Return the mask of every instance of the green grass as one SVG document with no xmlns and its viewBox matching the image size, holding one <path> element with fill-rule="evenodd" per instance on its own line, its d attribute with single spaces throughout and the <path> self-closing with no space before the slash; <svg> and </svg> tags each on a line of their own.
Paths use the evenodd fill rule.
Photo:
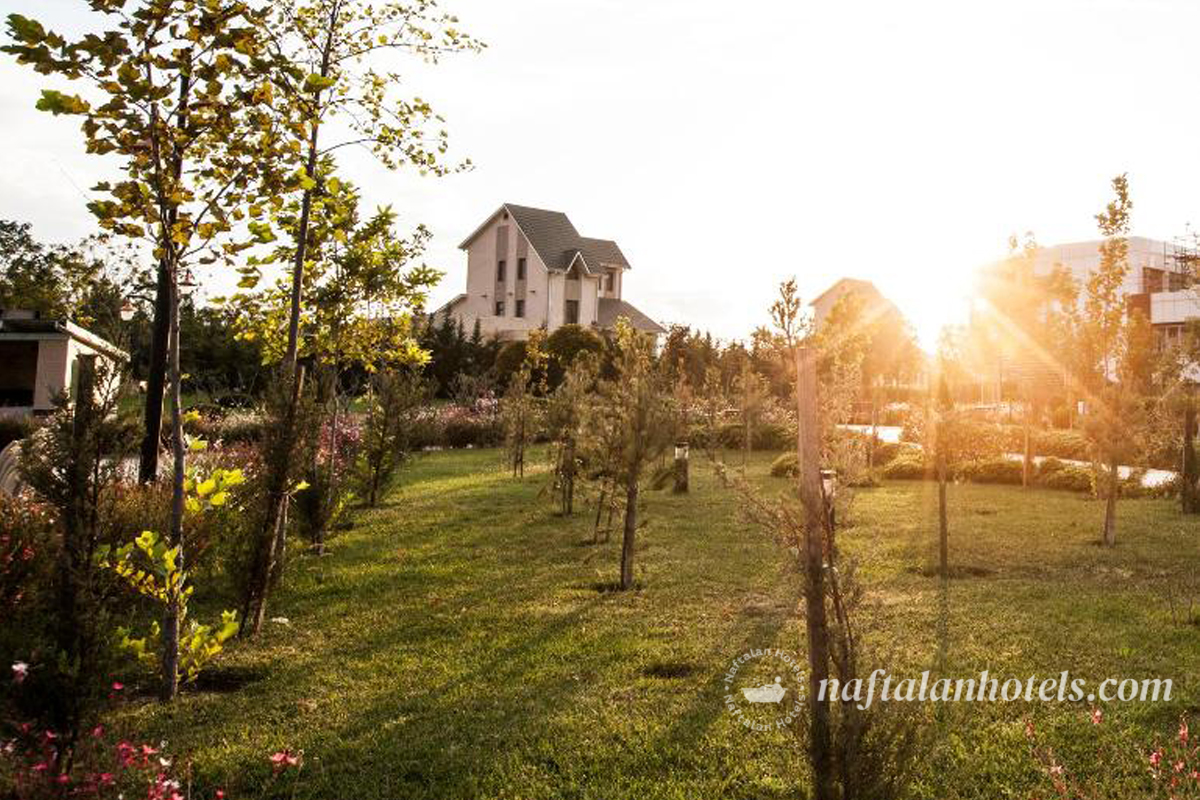
<svg viewBox="0 0 1200 800">
<path fill-rule="evenodd" d="M 140 700 L 124 708 L 112 722 L 193 762 L 199 785 L 222 785 L 234 796 L 394 798 L 611 798 L 804 797 L 807 783 L 803 754 L 792 734 L 747 732 L 723 709 L 722 677 L 732 658 L 753 647 L 800 648 L 799 583 L 787 553 L 738 517 L 735 500 L 697 463 L 689 496 L 647 492 L 635 592 L 604 591 L 617 575 L 619 542 L 591 546 L 589 513 L 560 519 L 540 494 L 543 472 L 515 481 L 502 471 L 495 450 L 430 453 L 408 470 L 383 507 L 360 513 L 355 528 L 335 539 L 330 557 L 299 559 L 271 612 L 291 623 L 270 623 L 258 642 L 235 644 L 216 671 L 225 688 L 190 691 L 171 708 Z M 937 667 L 944 675 L 1055 676 L 1064 669 L 1095 682 L 1107 676 L 1168 677 L 1176 683 L 1172 703 L 1110 705 L 1099 729 L 1086 722 L 1087 705 L 963 704 L 922 708 L 923 745 L 914 792 L 928 798 L 1026 797 L 1044 783 L 1029 755 L 1023 722 L 1028 716 L 1071 769 L 1101 779 L 1114 796 L 1141 796 L 1145 770 L 1141 752 L 1197 704 L 1200 629 L 1171 622 L 1164 586 L 1195 569 L 1200 551 L 1197 526 L 1164 501 L 1122 501 L 1117 549 L 1097 547 L 1101 505 L 1070 494 L 972 485 L 951 488 L 952 562 L 962 571 L 945 592 L 927 570 L 935 561 L 933 484 L 898 482 L 859 492 L 842 541 L 868 591 L 858 617 L 873 661 L 903 675 Z M 305 765 L 298 781 L 271 779 L 267 755 L 284 747 L 304 750 Z M 766 476 L 770 454 L 753 460 L 754 480 L 771 492 L 787 484 Z"/>
</svg>

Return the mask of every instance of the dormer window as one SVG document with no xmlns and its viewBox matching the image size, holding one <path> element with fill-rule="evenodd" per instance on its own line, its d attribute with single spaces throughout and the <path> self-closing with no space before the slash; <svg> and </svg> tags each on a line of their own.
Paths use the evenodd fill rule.
<svg viewBox="0 0 1200 800">
<path fill-rule="evenodd" d="M 506 279 L 506 260 L 499 260 L 497 266 L 496 280 L 503 283 Z"/>
<path fill-rule="evenodd" d="M 578 281 L 580 278 L 579 270 L 577 268 L 573 268 L 568 272 L 567 279 L 573 281 Z"/>
<path fill-rule="evenodd" d="M 607 273 L 605 281 L 605 289 L 610 292 L 614 291 L 615 279 L 615 274 L 611 271 Z"/>
</svg>

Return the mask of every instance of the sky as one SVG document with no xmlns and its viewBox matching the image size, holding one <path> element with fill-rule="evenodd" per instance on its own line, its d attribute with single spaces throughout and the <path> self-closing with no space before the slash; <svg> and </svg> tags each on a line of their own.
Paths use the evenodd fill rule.
<svg viewBox="0 0 1200 800">
<path fill-rule="evenodd" d="M 433 307 L 464 290 L 466 261 L 457 245 L 504 201 L 565 211 L 583 235 L 617 240 L 632 265 L 623 296 L 661 323 L 684 323 L 730 340 L 763 325 L 780 281 L 794 276 L 806 301 L 843 276 L 872 280 L 906 312 L 926 345 L 932 345 L 941 324 L 958 316 L 973 269 L 1004 254 L 1009 234 L 1032 231 L 1043 244 L 1096 238 L 1094 215 L 1108 199 L 1110 178 L 1127 171 L 1134 201 L 1134 234 L 1171 240 L 1200 219 L 1200 105 L 1190 99 L 1200 77 L 1200 4 L 1189 0 L 1064 0 L 819 2 L 664 0 L 441 0 L 488 47 L 484 53 L 452 56 L 434 67 L 400 56 L 391 66 L 405 75 L 397 93 L 423 96 L 447 119 L 454 155 L 472 159 L 474 170 L 442 179 L 386 170 L 361 151 L 342 150 L 342 167 L 371 204 L 391 204 L 406 227 L 424 222 L 435 236 L 426 261 L 447 273 L 432 298 Z M 85 206 L 89 186 L 112 173 L 112 165 L 83 153 L 77 122 L 33 110 L 40 88 L 70 88 L 2 58 L 0 66 L 0 217 L 30 222 L 43 241 L 70 241 L 95 230 Z M 0 9 L 36 17 L 52 27 L 75 33 L 91 24 L 84 0 L 0 0 Z M 216 275 L 205 286 L 220 290 L 228 276 Z"/>
</svg>

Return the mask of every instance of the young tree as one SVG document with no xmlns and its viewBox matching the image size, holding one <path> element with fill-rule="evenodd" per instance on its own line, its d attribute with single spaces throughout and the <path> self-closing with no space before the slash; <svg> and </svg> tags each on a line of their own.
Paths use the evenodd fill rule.
<svg viewBox="0 0 1200 800">
<path fill-rule="evenodd" d="M 546 393 L 546 355 L 543 347 L 544 331 L 536 330 L 531 332 L 522 349 L 523 357 L 518 368 L 509 378 L 507 390 L 501 400 L 501 420 L 505 433 L 505 443 L 507 458 L 512 470 L 513 477 L 524 477 L 525 453 L 537 430 L 538 398 Z"/>
<path fill-rule="evenodd" d="M 546 425 L 550 438 L 555 444 L 552 488 L 563 516 L 570 516 L 574 509 L 575 485 L 579 470 L 579 441 L 582 418 L 581 410 L 594 387 L 598 371 L 597 358 L 592 355 L 580 355 L 572 360 L 557 388 L 549 397 L 546 408 Z"/>
<path fill-rule="evenodd" d="M 640 484 L 647 464 L 664 452 L 673 439 L 674 419 L 670 392 L 655 364 L 652 340 L 633 329 L 626 319 L 617 322 L 615 377 L 600 381 L 591 402 L 585 406 L 584 426 L 587 451 L 599 461 L 612 466 L 614 485 L 624 489 L 625 507 L 620 576 L 620 587 L 625 591 L 633 587 Z"/>
<path fill-rule="evenodd" d="M 1144 421 L 1144 391 L 1148 377 L 1153 373 L 1151 340 L 1147 334 L 1148 324 L 1140 314 L 1129 316 L 1122 288 L 1129 270 L 1127 237 L 1132 207 L 1126 175 L 1121 175 L 1111 181 L 1115 197 L 1096 218 L 1104 240 L 1100 246 L 1100 265 L 1086 280 L 1082 318 L 1078 319 L 1079 382 L 1089 395 L 1089 410 L 1085 430 L 1103 467 L 1100 474 L 1100 494 L 1106 502 L 1101 541 L 1108 547 L 1116 544 L 1116 507 L 1119 490 L 1119 469 L 1123 460 L 1129 459 L 1137 452 Z"/>
<path fill-rule="evenodd" d="M 396 214 L 389 208 L 380 208 L 366 221 L 359 220 L 357 191 L 352 185 L 329 175 L 333 165 L 327 161 L 323 164 L 325 191 L 310 202 L 302 290 L 308 301 L 303 318 L 305 335 L 298 354 L 316 369 L 329 371 L 325 383 L 333 389 L 328 404 L 333 439 L 325 449 L 329 460 L 320 475 L 310 475 L 307 482 L 328 496 L 326 504 L 338 503 L 333 479 L 340 473 L 338 436 L 339 399 L 335 390 L 342 369 L 355 368 L 366 371 L 424 364 L 429 355 L 416 344 L 415 321 L 441 274 L 419 262 L 430 236 L 422 225 L 406 238 L 395 232 Z M 267 497 L 247 591 L 243 623 L 252 634 L 261 626 L 270 589 L 270 576 L 278 573 L 286 535 L 285 518 L 278 505 L 288 497 L 298 467 L 293 456 L 303 443 L 309 445 L 309 471 L 320 469 L 313 460 L 321 448 L 296 425 L 301 409 L 299 384 L 283 382 L 287 390 L 273 418 L 275 432 L 264 444 Z M 292 276 L 285 276 L 268 288 L 257 289 L 257 280 L 247 281 L 247 288 L 225 302 L 237 313 L 238 336 L 259 343 L 267 363 L 286 364 L 291 346 L 289 320 L 292 309 Z M 297 201 L 279 213 L 278 224 L 296 240 L 303 211 Z M 286 244 L 253 265 L 256 269 L 275 262 L 292 263 L 295 244 Z M 324 525 L 318 524 L 313 534 L 318 551 L 324 546 Z M 327 519 L 329 509 L 317 509 L 317 520 Z M 318 415 L 317 430 L 325 426 L 326 415 Z"/>
<path fill-rule="evenodd" d="M 755 426 L 769 406 L 770 397 L 766 383 L 759 375 L 752 370 L 750 360 L 747 358 L 742 360 L 741 368 L 734 382 L 733 394 L 737 401 L 743 436 L 743 466 L 747 466 L 752 448 L 753 436 Z"/>
</svg>

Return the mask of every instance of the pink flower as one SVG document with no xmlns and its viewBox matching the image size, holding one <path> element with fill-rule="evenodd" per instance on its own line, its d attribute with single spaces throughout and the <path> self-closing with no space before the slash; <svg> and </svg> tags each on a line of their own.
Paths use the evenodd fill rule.
<svg viewBox="0 0 1200 800">
<path fill-rule="evenodd" d="M 1174 771 L 1177 773 L 1182 773 L 1185 768 L 1185 761 L 1179 761 L 1174 764 Z"/>
<path fill-rule="evenodd" d="M 93 730 L 91 734 L 94 738 L 98 738 L 102 737 L 104 733 L 104 729 L 103 725 L 97 725 Z"/>
<path fill-rule="evenodd" d="M 121 682 L 112 682 L 112 691 L 119 691 L 123 690 L 124 686 Z"/>
<path fill-rule="evenodd" d="M 1189 738 L 1189 730 L 1187 721 L 1184 719 L 1180 721 L 1179 736 L 1179 741 L 1183 744 L 1187 745 Z"/>
<path fill-rule="evenodd" d="M 269 756 L 275 772 L 280 772 L 300 764 L 300 758 L 301 754 L 293 754 L 288 748 Z"/>
<path fill-rule="evenodd" d="M 28 674 L 29 666 L 26 662 L 18 661 L 12 664 L 13 680 L 18 684 L 24 681 Z"/>
<path fill-rule="evenodd" d="M 1093 725 L 1099 725 L 1103 720 L 1103 712 L 1097 708 L 1092 710 L 1091 715 L 1091 721 Z"/>
<path fill-rule="evenodd" d="M 98 781 L 100 785 L 109 785 L 114 782 L 115 776 L 111 773 L 101 773 L 98 777 Z"/>
<path fill-rule="evenodd" d="M 1157 768 L 1161 762 L 1162 756 L 1162 750 L 1158 750 L 1150 754 L 1149 759 L 1150 766 L 1154 768 Z"/>
</svg>

